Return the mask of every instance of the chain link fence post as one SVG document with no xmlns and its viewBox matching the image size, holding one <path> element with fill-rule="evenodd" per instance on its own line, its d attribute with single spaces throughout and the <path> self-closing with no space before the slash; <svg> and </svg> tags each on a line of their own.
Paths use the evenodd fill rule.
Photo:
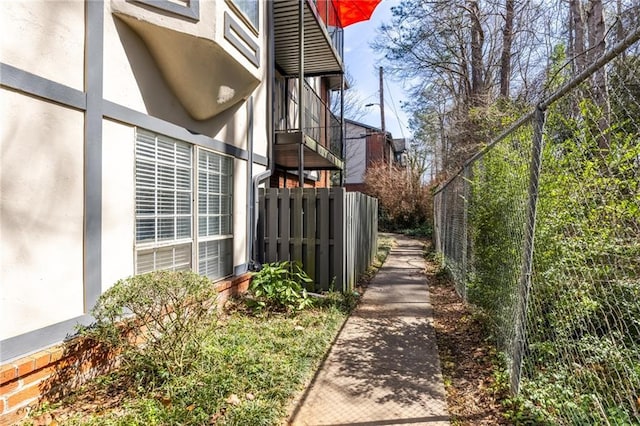
<svg viewBox="0 0 640 426">
<path fill-rule="evenodd" d="M 466 303 L 467 301 L 468 269 L 469 265 L 468 258 L 468 244 L 469 240 L 468 211 L 470 196 L 470 173 L 471 165 L 465 165 L 462 174 L 463 179 L 462 183 L 463 187 L 461 198 L 463 203 L 462 208 L 463 212 L 462 225 L 462 234 L 461 273 L 461 296 Z"/>
<path fill-rule="evenodd" d="M 510 380 L 511 390 L 514 395 L 519 393 L 521 374 L 526 337 L 526 321 L 529 296 L 531 285 L 536 217 L 536 213 L 543 146 L 543 137 L 545 118 L 545 110 L 537 107 L 534 118 L 534 128 L 530 168 L 526 225 L 524 232 L 524 240 L 522 254 L 522 263 L 518 286 L 515 310 L 515 337 Z"/>
</svg>

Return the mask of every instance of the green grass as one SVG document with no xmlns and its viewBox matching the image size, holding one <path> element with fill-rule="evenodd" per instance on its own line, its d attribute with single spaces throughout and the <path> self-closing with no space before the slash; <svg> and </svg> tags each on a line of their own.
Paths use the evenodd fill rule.
<svg viewBox="0 0 640 426">
<path fill-rule="evenodd" d="M 183 374 L 168 378 L 162 385 L 151 390 L 136 384 L 135 377 L 123 377 L 117 372 L 93 382 L 61 402 L 51 406 L 53 416 L 70 425 L 198 425 L 207 424 L 226 425 L 280 425 L 286 418 L 292 399 L 301 393 L 319 365 L 347 315 L 338 297 L 334 297 L 331 302 L 325 302 L 325 306 L 290 314 L 273 313 L 254 316 L 239 310 L 222 319 L 204 333 L 199 352 L 190 369 Z M 127 394 L 118 406 L 99 411 L 96 407 L 107 407 L 109 403 L 100 404 L 100 399 L 106 399 L 115 392 Z M 98 395 L 94 404 L 87 401 L 83 393 L 93 393 Z M 71 404 L 75 409 L 63 408 Z"/>
<path fill-rule="evenodd" d="M 186 310 L 181 318 L 181 327 L 168 328 L 170 335 L 146 334 L 146 342 L 160 341 L 155 345 L 134 345 L 126 358 L 123 353 L 121 370 L 99 377 L 62 399 L 44 403 L 33 411 L 25 424 L 49 424 L 53 418 L 57 424 L 74 425 L 243 425 L 279 425 L 285 422 L 296 400 L 301 394 L 324 358 L 344 321 L 359 299 L 358 292 L 343 294 L 331 292 L 300 310 L 251 310 L 247 301 L 240 299 L 228 302 L 224 313 L 215 318 L 191 318 Z M 135 277 L 104 296 L 103 304 L 116 313 L 125 302 L 140 308 L 143 314 L 174 293 L 182 291 L 184 283 L 199 282 L 197 277 L 160 274 L 156 277 Z M 376 258 L 362 279 L 372 278 L 383 263 L 395 242 L 392 238 L 379 238 Z M 113 329 L 97 327 L 85 330 L 85 336 L 109 342 Z M 165 359 L 169 354 L 184 367 L 173 368 L 174 363 L 157 363 L 157 358 Z M 142 331 L 154 326 L 166 329 L 165 321 L 155 323 L 147 319 Z M 145 306 L 138 296 L 148 293 L 152 296 Z M 175 343 L 162 345 L 164 337 Z M 121 339 L 116 341 L 116 347 L 123 347 Z M 117 319 L 107 323 L 119 324 Z"/>
</svg>

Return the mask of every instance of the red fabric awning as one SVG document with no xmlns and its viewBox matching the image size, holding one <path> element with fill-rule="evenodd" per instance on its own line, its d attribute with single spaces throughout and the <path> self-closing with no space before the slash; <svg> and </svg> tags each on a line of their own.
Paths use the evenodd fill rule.
<svg viewBox="0 0 640 426">
<path fill-rule="evenodd" d="M 358 22 L 369 20 L 376 7 L 382 0 L 333 0 L 339 19 L 342 28 Z"/>
<path fill-rule="evenodd" d="M 342 28 L 355 23 L 368 20 L 381 0 L 316 0 L 316 6 L 324 22 L 331 26 L 341 27 Z"/>
</svg>

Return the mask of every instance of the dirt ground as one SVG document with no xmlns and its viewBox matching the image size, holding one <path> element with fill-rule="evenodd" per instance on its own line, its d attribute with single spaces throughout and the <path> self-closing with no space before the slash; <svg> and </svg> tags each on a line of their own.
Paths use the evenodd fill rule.
<svg viewBox="0 0 640 426">
<path fill-rule="evenodd" d="M 490 343 L 485 340 L 487 335 L 477 317 L 473 316 L 471 311 L 461 300 L 447 276 L 438 272 L 439 268 L 436 263 L 427 259 L 427 277 L 429 284 L 429 291 L 434 312 L 434 324 L 436 331 L 437 341 L 447 396 L 452 425 L 507 425 L 511 423 L 504 418 L 499 400 L 503 396 L 495 389 L 493 374 L 494 369 L 495 351 Z"/>
</svg>

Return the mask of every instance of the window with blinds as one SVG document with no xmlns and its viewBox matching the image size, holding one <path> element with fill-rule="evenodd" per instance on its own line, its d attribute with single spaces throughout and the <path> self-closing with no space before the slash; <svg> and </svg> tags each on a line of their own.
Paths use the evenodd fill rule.
<svg viewBox="0 0 640 426">
<path fill-rule="evenodd" d="M 200 149 L 198 153 L 198 253 L 199 273 L 209 277 L 230 275 L 232 271 L 232 213 L 233 159 L 222 155 Z"/>
<path fill-rule="evenodd" d="M 232 197 L 233 175 L 233 159 L 202 149 L 197 149 L 197 164 L 193 161 L 194 151 L 192 145 L 139 129 L 136 133 L 135 160 L 136 217 L 135 222 L 136 257 L 135 261 L 137 274 L 163 269 L 179 270 L 194 269 L 214 280 L 233 273 Z M 198 232 L 194 236 L 193 225 L 197 223 Z M 193 210 L 194 201 L 198 207 L 197 216 Z"/>
</svg>

